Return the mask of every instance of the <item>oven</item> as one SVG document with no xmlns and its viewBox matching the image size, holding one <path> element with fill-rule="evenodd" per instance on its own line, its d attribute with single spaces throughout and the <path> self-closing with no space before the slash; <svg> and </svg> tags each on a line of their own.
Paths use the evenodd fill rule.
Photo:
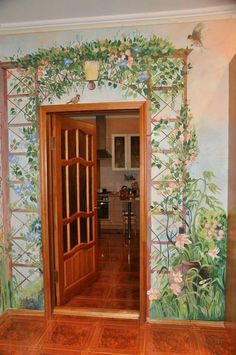
<svg viewBox="0 0 236 355">
<path fill-rule="evenodd" d="M 110 197 L 108 193 L 98 193 L 97 197 L 98 213 L 98 219 L 110 219 Z"/>
</svg>

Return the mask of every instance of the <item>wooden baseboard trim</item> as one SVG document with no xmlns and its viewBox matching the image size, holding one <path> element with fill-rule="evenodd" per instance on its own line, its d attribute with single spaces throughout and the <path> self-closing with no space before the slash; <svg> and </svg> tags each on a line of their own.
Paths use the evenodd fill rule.
<svg viewBox="0 0 236 355">
<path fill-rule="evenodd" d="M 4 321 L 5 323 L 5 321 L 8 317 L 8 311 L 7 310 L 3 312 L 0 316 L 0 326 Z"/>
<path fill-rule="evenodd" d="M 12 316 L 17 317 L 17 316 L 21 317 L 23 316 L 32 317 L 45 317 L 45 312 L 40 310 L 36 310 L 20 309 L 9 309 L 7 310 L 7 314 L 8 316 Z"/>
<path fill-rule="evenodd" d="M 77 308 L 55 307 L 54 309 L 53 316 L 77 316 L 82 317 L 80 316 L 87 317 L 103 318 L 120 319 L 139 320 L 140 316 L 139 312 L 137 311 L 126 311 L 120 310 L 114 311 L 116 310 L 110 310 L 98 309 L 94 310 L 86 308 L 81 309 Z"/>
<path fill-rule="evenodd" d="M 147 322 L 151 324 L 164 325 L 170 325 L 183 326 L 187 325 L 203 327 L 221 328 L 225 328 L 225 323 L 222 321 L 212 321 L 194 320 L 155 320 L 148 318 L 147 317 Z"/>
</svg>

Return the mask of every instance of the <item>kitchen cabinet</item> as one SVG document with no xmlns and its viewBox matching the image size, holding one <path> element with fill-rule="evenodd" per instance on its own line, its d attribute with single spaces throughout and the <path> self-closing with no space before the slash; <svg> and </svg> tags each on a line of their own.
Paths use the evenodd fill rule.
<svg viewBox="0 0 236 355">
<path fill-rule="evenodd" d="M 131 170 L 139 170 L 139 146 L 140 148 L 139 139 L 139 134 L 112 134 L 112 170 L 116 171 Z"/>
</svg>

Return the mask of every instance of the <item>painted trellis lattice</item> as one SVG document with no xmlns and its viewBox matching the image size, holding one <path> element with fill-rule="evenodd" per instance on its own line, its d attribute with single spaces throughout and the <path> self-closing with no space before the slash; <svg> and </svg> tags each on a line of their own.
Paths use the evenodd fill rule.
<svg viewBox="0 0 236 355">
<path fill-rule="evenodd" d="M 189 67 L 187 63 L 188 50 L 177 50 L 168 42 L 156 37 L 148 39 L 140 37 L 113 41 L 109 40 L 81 43 L 72 47 L 41 49 L 34 53 L 21 58 L 10 58 L 16 69 L 7 69 L 8 81 L 9 175 L 11 226 L 10 234 L 12 239 L 12 265 L 17 287 L 21 290 L 20 307 L 41 308 L 38 286 L 34 289 L 26 283 L 36 284 L 41 277 L 41 231 L 38 201 L 38 138 L 37 106 L 43 103 L 53 103 L 55 99 L 63 100 L 63 96 L 77 92 L 82 92 L 86 84 L 83 63 L 87 60 L 100 60 L 99 78 L 96 86 L 122 90 L 125 98 L 142 98 L 150 101 L 151 149 L 151 177 L 150 186 L 151 204 L 149 212 L 150 216 L 151 245 L 150 256 L 151 286 L 148 292 L 150 303 L 150 315 L 154 318 L 199 319 L 222 319 L 224 310 L 222 302 L 224 295 L 225 249 L 226 219 L 216 197 L 217 187 L 212 181 L 213 173 L 204 171 L 203 176 L 197 179 L 190 176 L 189 167 L 197 158 L 198 150 L 197 139 L 187 104 L 186 89 L 186 77 Z"/>
</svg>

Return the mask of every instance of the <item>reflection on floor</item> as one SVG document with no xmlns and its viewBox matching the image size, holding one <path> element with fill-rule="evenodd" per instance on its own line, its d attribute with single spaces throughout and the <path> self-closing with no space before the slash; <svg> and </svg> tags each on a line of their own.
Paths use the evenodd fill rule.
<svg viewBox="0 0 236 355">
<path fill-rule="evenodd" d="M 138 235 L 132 237 L 132 238 L 129 242 L 125 236 L 118 232 L 108 233 L 108 232 L 100 235 L 98 239 L 99 243 L 98 250 L 98 264 L 99 268 L 98 277 L 96 281 L 68 302 L 65 307 L 99 308 L 121 310 L 139 310 L 139 239 Z"/>
<path fill-rule="evenodd" d="M 167 325 L 141 323 L 137 321 L 125 320 L 115 320 L 72 317 L 59 317 L 48 321 L 42 317 L 18 317 L 8 318 L 0 327 L 0 355 L 52 355 L 50 354 L 65 355 L 73 354 L 82 355 L 116 355 L 114 354 L 131 355 L 235 355 L 236 353 L 224 327 L 217 327 L 197 326 L 190 322 L 188 324 L 180 325 L 169 324 Z"/>
</svg>

